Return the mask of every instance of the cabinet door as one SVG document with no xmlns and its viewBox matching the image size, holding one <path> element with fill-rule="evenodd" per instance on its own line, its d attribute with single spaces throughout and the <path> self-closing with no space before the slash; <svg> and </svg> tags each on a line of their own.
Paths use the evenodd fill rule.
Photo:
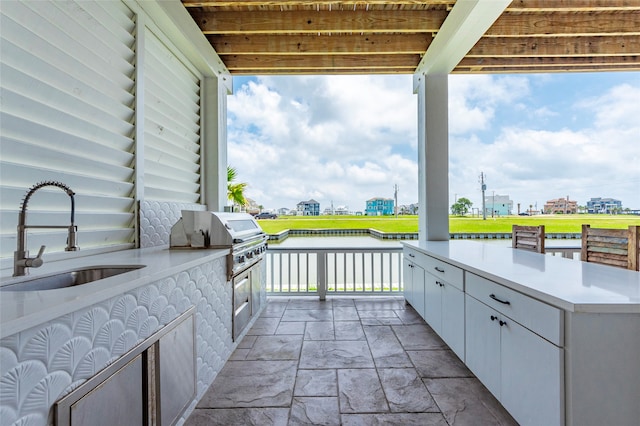
<svg viewBox="0 0 640 426">
<path fill-rule="evenodd" d="M 429 273 L 425 273 L 424 308 L 424 319 L 438 335 L 442 336 L 442 290 L 443 282 Z"/>
<path fill-rule="evenodd" d="M 497 318 L 497 312 L 470 296 L 465 295 L 465 323 L 466 327 L 465 348 L 465 362 L 469 368 L 478 378 L 496 397 L 500 400 L 500 373 L 501 369 L 500 328 Z"/>
<path fill-rule="evenodd" d="M 443 339 L 463 362 L 465 359 L 465 316 L 464 293 L 451 284 L 445 283 L 442 288 L 442 314 L 441 335 Z"/>
<path fill-rule="evenodd" d="M 511 320 L 505 318 L 505 322 L 501 329 L 502 351 L 501 402 L 521 425 L 561 425 L 564 417 L 562 408 L 564 404 L 562 380 L 563 374 L 563 350 L 543 339 L 534 333 Z"/>
<path fill-rule="evenodd" d="M 424 303 L 425 299 L 425 274 L 424 269 L 417 265 L 413 263 L 412 282 L 412 295 L 413 303 L 412 305 L 417 312 L 424 318 L 425 316 L 425 307 Z"/>
<path fill-rule="evenodd" d="M 413 279 L 413 264 L 405 257 L 403 257 L 403 286 L 404 286 L 403 290 L 404 296 L 406 300 L 409 304 L 413 306 L 413 287 L 412 283 Z"/>
</svg>

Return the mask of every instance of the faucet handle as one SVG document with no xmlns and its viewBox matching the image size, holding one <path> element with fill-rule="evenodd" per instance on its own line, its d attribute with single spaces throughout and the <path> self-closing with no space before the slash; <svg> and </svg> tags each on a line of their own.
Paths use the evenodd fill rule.
<svg viewBox="0 0 640 426">
<path fill-rule="evenodd" d="M 42 260 L 42 256 L 45 250 L 46 246 L 42 245 L 36 257 L 34 258 L 29 258 L 25 260 L 25 266 L 28 267 L 40 267 L 45 262 Z"/>
</svg>

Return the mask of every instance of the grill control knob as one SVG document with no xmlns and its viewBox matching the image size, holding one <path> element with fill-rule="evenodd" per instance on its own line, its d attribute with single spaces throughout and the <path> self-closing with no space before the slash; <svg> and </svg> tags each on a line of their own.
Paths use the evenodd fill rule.
<svg viewBox="0 0 640 426">
<path fill-rule="evenodd" d="M 253 257 L 253 252 L 247 252 L 246 257 L 249 259 Z"/>
<path fill-rule="evenodd" d="M 239 257 L 238 255 L 238 261 L 239 263 L 243 263 L 245 261 L 245 257 L 244 255 L 240 255 Z"/>
</svg>

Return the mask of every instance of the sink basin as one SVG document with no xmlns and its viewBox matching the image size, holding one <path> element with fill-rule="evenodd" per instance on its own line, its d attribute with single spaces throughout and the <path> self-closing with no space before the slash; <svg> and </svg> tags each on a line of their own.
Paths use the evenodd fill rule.
<svg viewBox="0 0 640 426">
<path fill-rule="evenodd" d="M 0 291 L 36 291 L 58 289 L 80 285 L 132 271 L 142 268 L 146 265 L 113 265 L 109 266 L 92 266 L 70 271 L 60 273 L 52 275 L 23 280 L 0 287 Z"/>
</svg>

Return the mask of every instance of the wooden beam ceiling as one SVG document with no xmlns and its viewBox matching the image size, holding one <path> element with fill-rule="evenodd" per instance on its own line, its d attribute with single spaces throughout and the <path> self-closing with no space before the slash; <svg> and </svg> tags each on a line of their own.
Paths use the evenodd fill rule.
<svg viewBox="0 0 640 426">
<path fill-rule="evenodd" d="M 397 73 L 412 74 L 456 2 L 452 0 L 401 1 L 362 0 L 264 0 L 204 1 L 182 0 L 185 7 L 233 75 L 302 74 L 346 74 Z M 640 71 L 640 0 L 514 0 L 452 72 L 463 73 L 623 71 Z"/>
</svg>

